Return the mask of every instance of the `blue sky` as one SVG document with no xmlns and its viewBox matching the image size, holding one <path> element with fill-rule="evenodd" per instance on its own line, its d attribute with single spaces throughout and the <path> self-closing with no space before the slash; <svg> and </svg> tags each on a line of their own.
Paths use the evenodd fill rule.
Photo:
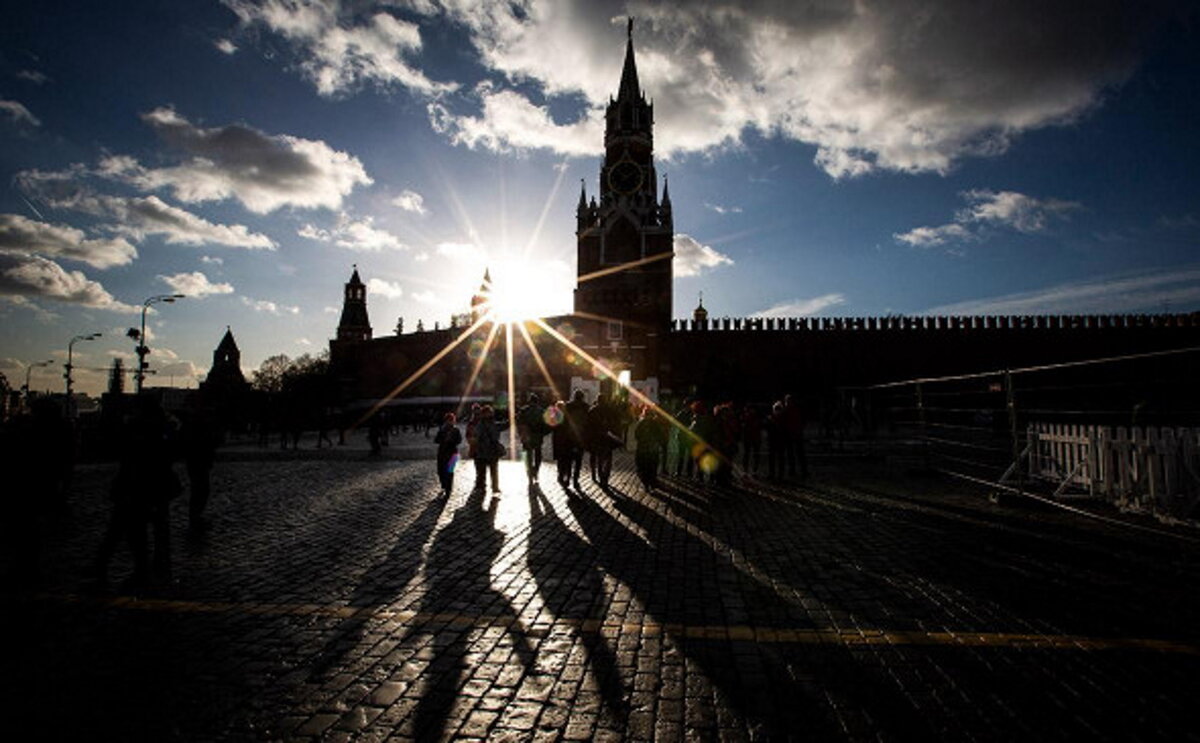
<svg viewBox="0 0 1200 743">
<path fill-rule="evenodd" d="M 688 316 L 700 292 L 713 316 L 1150 312 L 1200 310 L 1200 156 L 1195 145 L 1200 101 L 1197 13 L 1184 3 L 1077 4 L 920 2 L 636 2 L 435 0 L 306 3 L 293 0 L 215 0 L 211 2 L 29 3 L 8 9 L 0 38 L 0 369 L 17 386 L 31 361 L 57 360 L 31 372 L 33 389 L 59 389 L 68 341 L 77 334 L 105 334 L 75 347 L 78 389 L 99 393 L 113 356 L 133 359 L 124 329 L 138 324 L 143 299 L 180 290 L 189 298 L 149 315 L 155 383 L 195 386 L 227 324 L 233 327 L 248 371 L 272 354 L 318 353 L 334 333 L 343 285 L 355 263 L 368 285 L 375 335 L 446 321 L 465 307 L 487 264 L 546 314 L 569 311 L 575 266 L 574 211 L 581 180 L 595 193 L 602 146 L 601 112 L 619 79 L 627 15 L 633 14 L 641 84 L 655 103 L 656 147 L 676 211 L 676 317 Z"/>
</svg>

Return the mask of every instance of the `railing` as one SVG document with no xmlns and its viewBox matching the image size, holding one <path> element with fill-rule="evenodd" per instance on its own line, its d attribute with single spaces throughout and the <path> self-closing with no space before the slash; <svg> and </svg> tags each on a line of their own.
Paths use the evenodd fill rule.
<svg viewBox="0 0 1200 743">
<path fill-rule="evenodd" d="M 1029 436 L 1032 443 L 1029 461 L 1030 476 L 1057 484 L 1056 497 L 1072 486 L 1124 508 L 1178 518 L 1192 518 L 1200 501 L 1200 428 L 1082 426 L 1043 423 L 1029 425 Z"/>
<path fill-rule="evenodd" d="M 677 332 L 766 331 L 854 331 L 983 330 L 1057 330 L 1151 328 L 1200 328 L 1200 313 L 1182 314 L 1092 315 L 980 316 L 802 317 L 785 318 L 763 317 L 718 317 L 699 321 L 692 319 L 672 320 L 671 329 Z"/>
<path fill-rule="evenodd" d="M 866 400 L 877 440 L 912 441 L 924 467 L 1022 492 L 1052 483 L 1052 499 L 1065 499 L 1082 494 L 1165 517 L 1193 519 L 1200 515 L 1200 391 L 1195 383 L 1200 347 L 1178 349 L 1008 370 L 906 380 L 852 391 Z"/>
</svg>

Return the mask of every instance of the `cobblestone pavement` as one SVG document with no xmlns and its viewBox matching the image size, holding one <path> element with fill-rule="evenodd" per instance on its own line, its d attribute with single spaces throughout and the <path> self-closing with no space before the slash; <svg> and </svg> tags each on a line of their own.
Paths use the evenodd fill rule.
<svg viewBox="0 0 1200 743">
<path fill-rule="evenodd" d="M 463 466 L 449 500 L 438 497 L 432 461 L 366 458 L 361 452 L 257 459 L 243 451 L 219 461 L 213 474 L 212 527 L 199 538 L 186 535 L 184 496 L 173 505 L 173 581 L 142 597 L 88 588 L 88 568 L 106 521 L 111 465 L 78 468 L 69 513 L 47 521 L 43 585 L 34 593 L 3 593 L 8 639 L 5 726 L 43 739 L 194 740 L 234 739 L 419 740 L 1195 740 L 1194 695 L 1200 672 L 1196 543 L 1136 532 L 1055 510 L 989 503 L 978 492 L 852 460 L 818 463 L 810 482 L 774 484 L 748 480 L 726 490 L 672 477 L 658 494 L 645 494 L 623 454 L 610 493 L 585 480 L 582 490 L 564 492 L 555 482 L 552 462 L 541 471 L 541 491 L 528 492 L 519 463 L 502 465 L 502 495 L 471 493 L 472 466 Z M 123 556 L 113 567 L 114 585 L 130 568 Z"/>
</svg>

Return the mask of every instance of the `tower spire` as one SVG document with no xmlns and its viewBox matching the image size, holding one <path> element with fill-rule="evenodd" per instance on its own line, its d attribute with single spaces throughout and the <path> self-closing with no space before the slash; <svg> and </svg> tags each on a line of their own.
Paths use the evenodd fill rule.
<svg viewBox="0 0 1200 743">
<path fill-rule="evenodd" d="M 626 100 L 631 101 L 637 100 L 641 95 L 632 40 L 633 16 L 628 18 L 627 37 L 627 45 L 625 59 L 618 94 L 618 101 Z"/>
</svg>

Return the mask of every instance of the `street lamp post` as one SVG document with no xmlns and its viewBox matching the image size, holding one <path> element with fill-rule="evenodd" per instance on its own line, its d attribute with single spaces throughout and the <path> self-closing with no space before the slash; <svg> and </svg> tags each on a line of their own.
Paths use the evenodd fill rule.
<svg viewBox="0 0 1200 743">
<path fill-rule="evenodd" d="M 73 337 L 70 341 L 68 347 L 68 361 L 65 367 L 65 371 L 64 375 L 66 382 L 67 412 L 69 417 L 74 418 L 73 389 L 73 379 L 72 375 L 73 365 L 73 346 L 76 342 L 94 340 L 102 336 L 102 333 L 98 332 L 85 335 L 78 335 Z"/>
<path fill-rule="evenodd" d="M 33 362 L 27 365 L 26 370 L 26 380 L 23 388 L 24 392 L 24 397 L 25 407 L 28 408 L 28 400 L 30 392 L 29 387 L 30 387 L 31 373 L 33 368 L 38 367 L 43 367 L 48 366 L 54 363 L 53 359 L 39 362 Z"/>
<path fill-rule="evenodd" d="M 136 383 L 136 393 L 141 394 L 148 364 L 145 359 L 150 351 L 145 342 L 145 332 L 146 314 L 150 305 L 158 303 L 172 303 L 186 296 L 182 294 L 172 294 L 170 295 L 155 295 L 144 300 L 141 315 L 141 327 L 138 338 L 138 345 L 135 349 L 138 357 L 138 368 L 135 375 Z"/>
</svg>

